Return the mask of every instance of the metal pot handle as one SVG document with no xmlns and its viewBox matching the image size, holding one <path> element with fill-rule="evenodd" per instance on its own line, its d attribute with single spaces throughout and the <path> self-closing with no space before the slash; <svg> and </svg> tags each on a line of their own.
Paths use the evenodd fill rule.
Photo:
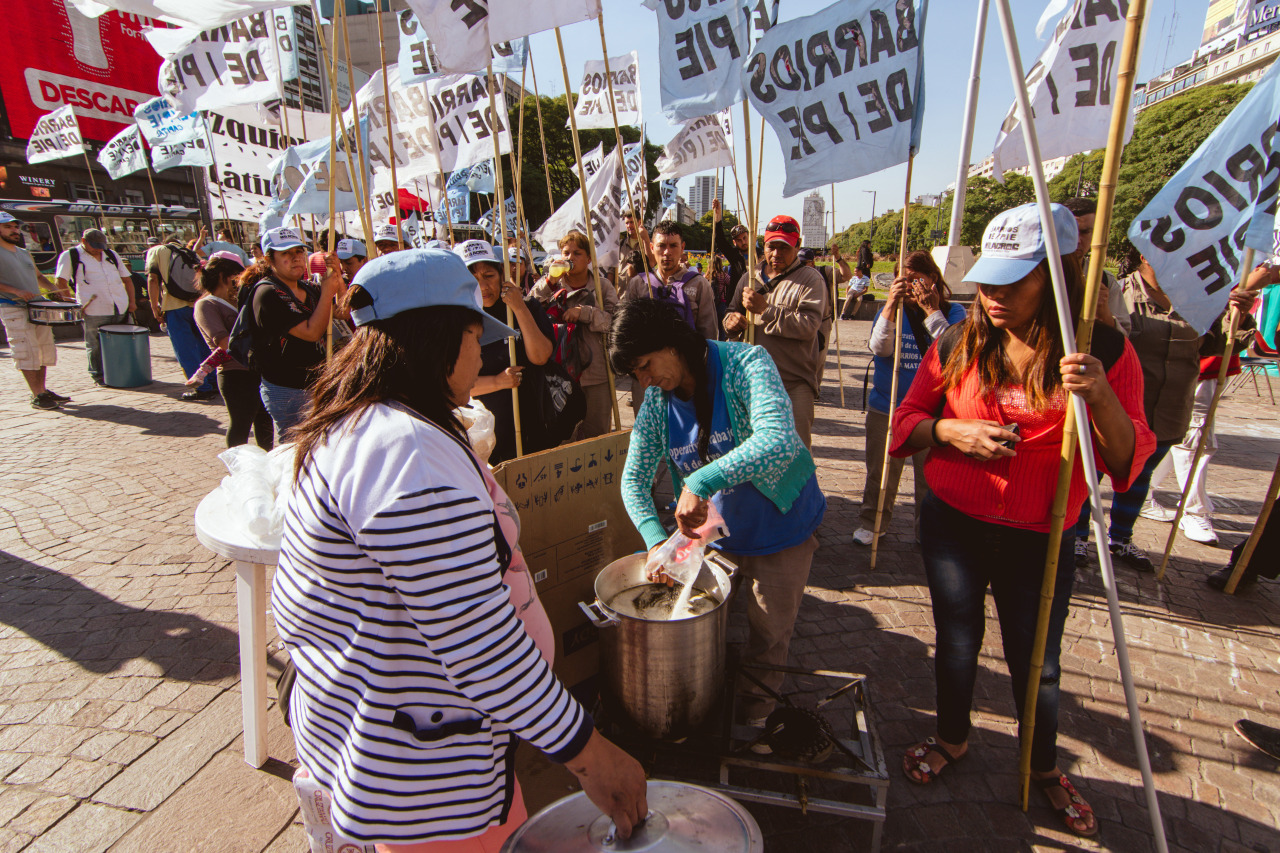
<svg viewBox="0 0 1280 853">
<path fill-rule="evenodd" d="M 651 809 L 633 828 L 632 840 L 640 841 L 646 840 L 644 830 L 647 824 L 655 815 L 655 811 Z M 603 841 L 603 845 L 607 848 L 613 848 L 622 840 L 617 837 L 617 825 L 611 821 L 609 825 L 609 829 Z M 665 820 L 662 825 L 654 839 L 660 838 L 666 828 Z M 636 837 L 637 833 L 641 835 L 640 839 Z"/>
<path fill-rule="evenodd" d="M 708 550 L 704 557 L 704 561 L 713 564 L 725 572 L 728 578 L 732 581 L 738 570 L 738 566 L 719 552 Z"/>
<path fill-rule="evenodd" d="M 620 620 L 614 615 L 603 607 L 597 599 L 591 602 L 579 602 L 578 606 L 595 627 L 602 629 L 620 624 Z"/>
</svg>

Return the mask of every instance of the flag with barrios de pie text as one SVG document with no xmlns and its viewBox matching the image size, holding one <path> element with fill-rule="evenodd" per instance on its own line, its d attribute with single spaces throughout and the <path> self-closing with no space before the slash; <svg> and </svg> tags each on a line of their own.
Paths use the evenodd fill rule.
<svg viewBox="0 0 1280 853">
<path fill-rule="evenodd" d="M 246 104 L 258 104 L 281 98 L 282 79 L 288 79 L 290 68 L 296 78 L 296 33 L 291 35 L 292 16 L 288 16 L 282 33 L 275 33 L 281 19 L 266 12 L 260 12 L 212 29 L 183 28 L 177 29 L 158 28 L 146 31 L 145 38 L 164 59 L 158 74 L 159 92 L 182 113 Z"/>
<path fill-rule="evenodd" d="M 816 13 L 774 25 L 758 40 L 741 67 L 741 82 L 753 107 L 763 115 L 779 138 L 786 175 L 783 195 L 787 197 L 824 185 L 871 174 L 906 161 L 919 147 L 924 101 L 924 37 L 927 0 L 842 0 Z"/>
<path fill-rule="evenodd" d="M 675 179 L 725 166 L 734 167 L 734 156 L 731 115 L 728 109 L 715 114 L 696 118 L 686 122 L 666 146 L 656 163 L 658 180 Z"/>
<path fill-rule="evenodd" d="M 163 97 L 157 97 L 138 106 L 134 112 L 135 119 L 151 149 L 152 166 L 158 171 L 176 167 L 191 166 L 200 167 L 212 165 L 213 159 L 209 146 L 208 131 L 203 116 L 198 112 L 191 112 L 183 115 Z"/>
<path fill-rule="evenodd" d="M 691 0 L 642 0 L 642 5 L 656 13 L 658 22 L 658 59 L 662 110 L 671 122 L 691 120 L 729 107 L 743 99 L 742 62 L 750 48 L 750 27 L 747 7 L 740 3 Z"/>
<path fill-rule="evenodd" d="M 409 84 L 423 81 L 444 72 L 436 58 L 437 49 L 412 9 L 405 9 L 398 12 L 399 34 L 398 68 L 402 82 Z M 529 52 L 528 38 L 509 42 L 501 42 L 490 46 L 490 60 L 495 74 L 519 74 L 526 64 Z M 461 64 L 469 64 L 472 60 Z"/>
<path fill-rule="evenodd" d="M 146 153 L 140 128 L 135 124 L 123 130 L 105 144 L 99 153 L 97 160 L 106 170 L 112 179 L 116 180 L 147 167 Z"/>
<path fill-rule="evenodd" d="M 67 0 L 84 15 L 95 18 L 113 10 L 142 19 L 156 19 L 180 26 L 190 26 L 199 29 L 207 29 L 225 24 L 248 15 L 291 5 L 306 5 L 306 0 Z"/>
<path fill-rule="evenodd" d="M 72 106 L 67 105 L 45 115 L 39 119 L 30 136 L 27 148 L 27 162 L 33 164 L 61 159 L 78 154 L 82 154 L 86 151 Z"/>
<path fill-rule="evenodd" d="M 574 115 L 578 129 L 612 129 L 616 118 L 618 125 L 642 126 L 643 120 L 639 83 L 638 52 L 632 51 L 628 54 L 609 58 L 607 74 L 604 60 L 589 60 L 584 63 L 584 71 L 575 102 Z M 565 127 L 571 127 L 567 119 Z"/>
</svg>

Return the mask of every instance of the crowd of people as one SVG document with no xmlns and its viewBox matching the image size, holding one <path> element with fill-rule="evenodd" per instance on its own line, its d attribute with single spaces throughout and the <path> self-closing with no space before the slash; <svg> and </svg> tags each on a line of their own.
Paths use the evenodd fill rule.
<svg viewBox="0 0 1280 853">
<path fill-rule="evenodd" d="M 295 476 L 272 601 L 277 624 L 299 674 L 289 701 L 300 760 L 334 796 L 334 824 L 385 853 L 428 852 L 442 839 L 475 839 L 475 850 L 495 849 L 524 817 L 519 787 L 509 769 L 517 736 L 568 767 L 624 837 L 646 813 L 642 768 L 595 730 L 590 715 L 553 675 L 551 630 L 521 553 L 516 510 L 471 447 L 454 410 L 475 397 L 496 415 L 494 465 L 524 453 L 610 432 L 615 414 L 614 376 L 630 379 L 635 422 L 621 486 L 625 509 L 650 549 L 667 539 L 670 525 L 692 535 L 715 507 L 731 531 L 717 546 L 737 561 L 750 630 L 742 659 L 767 666 L 784 665 L 826 507 L 812 452 L 815 409 L 836 318 L 857 318 L 870 284 L 870 245 L 821 267 L 789 215 L 769 219 L 754 268 L 746 228 L 723 232 L 719 203 L 714 205 L 718 253 L 705 273 L 689 265 L 681 226 L 666 221 L 649 230 L 629 216 L 613 270 L 593 269 L 590 239 L 578 230 L 563 234 L 540 276 L 527 248 L 472 240 L 408 250 L 394 225 L 375 231 L 376 256 L 350 237 L 314 252 L 295 228 L 270 228 L 250 256 L 228 239 L 162 242 L 147 254 L 148 298 L 189 378 L 216 362 L 216 379 L 183 395 L 201 401 L 220 391 L 228 412 L 227 444 L 296 442 Z M 1257 291 L 1280 280 L 1280 268 L 1261 264 L 1229 298 L 1245 319 L 1229 343 L 1221 320 L 1203 337 L 1182 320 L 1141 256 L 1104 281 L 1091 352 L 1066 354 L 1059 332 L 1046 238 L 1034 204 L 1001 212 L 987 227 L 979 260 L 965 277 L 978 294 L 966 307 L 927 251 L 907 253 L 870 328 L 873 375 L 866 416 L 866 483 L 852 543 L 867 547 L 889 524 L 907 457 L 915 473 L 913 534 L 923 556 L 936 630 L 937 727 L 902 755 L 902 772 L 913 784 L 933 784 L 967 755 L 973 694 L 991 589 L 1018 715 L 1022 715 L 1068 395 L 1084 398 L 1099 467 L 1113 488 L 1108 549 L 1118 560 L 1142 572 L 1153 565 L 1131 538 L 1137 515 L 1170 520 L 1149 489 L 1170 471 L 1195 486 L 1184 530 L 1198 541 L 1214 541 L 1203 469 L 1189 470 L 1225 347 L 1241 352 L 1255 329 L 1248 312 Z M 1088 837 L 1099 829 L 1091 807 L 1059 767 L 1056 748 L 1060 648 L 1074 574 L 1063 570 L 1054 591 L 1032 743 L 1032 776 L 1069 831 Z M 24 304 L 42 291 L 14 217 L 0 213 L 0 315 L 36 408 L 55 409 L 65 400 L 46 385 L 56 354 L 48 328 L 27 323 Z M 82 306 L 91 376 L 103 382 L 95 330 L 127 319 L 138 305 L 127 267 L 93 228 L 56 263 L 55 294 Z M 1082 311 L 1084 266 L 1096 211 L 1087 200 L 1051 207 L 1072 314 Z M 1079 460 L 1070 482 L 1062 564 L 1089 564 L 1087 488 Z M 781 672 L 748 689 L 741 724 L 764 727 Z M 675 489 L 670 522 L 655 501 L 655 481 L 664 465 Z M 1280 562 L 1255 557 L 1246 583 Z"/>
</svg>

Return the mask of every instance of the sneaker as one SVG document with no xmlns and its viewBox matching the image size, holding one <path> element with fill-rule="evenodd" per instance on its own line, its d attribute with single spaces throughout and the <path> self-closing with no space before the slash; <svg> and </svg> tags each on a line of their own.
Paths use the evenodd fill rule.
<svg viewBox="0 0 1280 853">
<path fill-rule="evenodd" d="M 1155 521 L 1167 523 L 1171 523 L 1174 519 L 1176 515 L 1176 510 L 1165 507 L 1152 498 L 1147 500 L 1140 511 L 1140 516 Z"/>
<path fill-rule="evenodd" d="M 50 398 L 59 403 L 71 402 L 71 398 L 56 393 L 49 389 L 47 389 L 44 393 Z"/>
<path fill-rule="evenodd" d="M 197 390 L 188 391 L 180 395 L 180 399 L 187 401 L 203 401 L 211 399 L 217 395 L 216 390 L 211 389 L 203 391 Z"/>
<path fill-rule="evenodd" d="M 1091 555 L 1089 545 L 1089 541 L 1086 539 L 1076 538 L 1074 546 L 1074 558 L 1075 566 L 1079 568 L 1085 568 L 1090 564 Z"/>
<path fill-rule="evenodd" d="M 40 410 L 56 410 L 60 408 L 58 401 L 49 396 L 47 391 L 32 397 L 31 402 L 32 408 Z"/>
<path fill-rule="evenodd" d="M 1146 553 L 1133 544 L 1131 540 L 1111 541 L 1109 549 L 1112 556 L 1140 572 L 1149 573 L 1154 571 L 1154 565 Z"/>
<path fill-rule="evenodd" d="M 1224 591 L 1234 570 L 1234 562 L 1206 577 L 1206 583 L 1211 587 L 1220 591 Z M 1236 592 L 1247 589 L 1257 582 L 1258 572 L 1251 564 L 1243 573 L 1237 584 Z"/>
<path fill-rule="evenodd" d="M 857 544 L 867 546 L 872 544 L 875 535 L 873 531 L 864 527 L 859 527 L 852 535 L 852 541 Z"/>
<path fill-rule="evenodd" d="M 1180 528 L 1187 537 L 1193 541 L 1204 544 L 1215 544 L 1219 541 L 1208 517 L 1204 515 L 1193 515 L 1187 514 L 1181 519 Z"/>
</svg>

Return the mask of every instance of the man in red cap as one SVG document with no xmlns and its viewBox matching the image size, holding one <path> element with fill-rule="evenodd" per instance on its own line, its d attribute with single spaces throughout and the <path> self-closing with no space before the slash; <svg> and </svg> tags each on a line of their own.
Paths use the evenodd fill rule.
<svg viewBox="0 0 1280 853">
<path fill-rule="evenodd" d="M 770 220 L 765 231 L 764 270 L 743 274 L 723 322 L 725 330 L 737 339 L 746 332 L 748 312 L 756 326 L 756 339 L 773 358 L 791 400 L 796 429 L 806 445 L 810 446 L 820 358 L 824 343 L 820 330 L 829 302 L 825 280 L 818 270 L 799 261 L 800 227 L 793 217 L 781 215 Z"/>
</svg>

